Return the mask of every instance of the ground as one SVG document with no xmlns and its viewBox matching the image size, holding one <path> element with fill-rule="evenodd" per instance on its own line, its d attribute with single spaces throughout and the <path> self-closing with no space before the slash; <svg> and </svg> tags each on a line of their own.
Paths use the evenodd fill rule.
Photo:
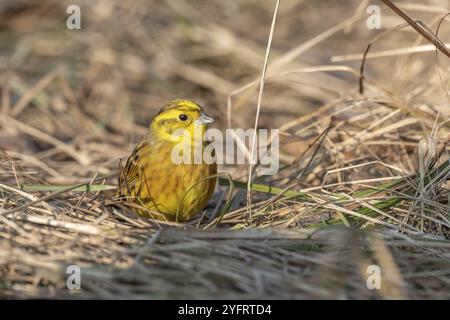
<svg viewBox="0 0 450 320">
<path fill-rule="evenodd" d="M 229 180 L 223 176 L 204 214 L 186 224 L 156 221 L 138 216 L 114 198 L 120 159 L 124 160 L 144 135 L 155 112 L 170 98 L 181 97 L 198 101 L 216 120 L 216 129 L 254 127 L 261 75 L 276 1 L 263 0 L 221 1 L 92 1 L 23 0 L 0 2 L 0 298 L 102 298 L 155 299 L 178 298 L 369 299 L 435 298 L 447 300 L 450 294 L 450 211 L 449 206 L 450 60 L 381 1 L 282 1 L 276 17 L 261 104 L 259 128 L 280 129 L 280 170 L 273 176 L 256 176 L 250 193 L 253 206 L 246 206 L 248 165 L 219 166 L 235 181 L 228 202 Z M 407 3 L 394 1 L 407 15 L 426 24 L 445 43 L 450 35 L 449 20 L 440 21 L 450 9 L 447 0 L 424 0 Z M 66 25 L 68 5 L 80 6 L 81 29 L 69 30 Z M 376 4 L 380 9 L 381 29 L 369 29 L 367 7 Z M 72 281 L 80 270 L 80 282 Z M 364 63 L 362 55 L 371 44 Z"/>
</svg>

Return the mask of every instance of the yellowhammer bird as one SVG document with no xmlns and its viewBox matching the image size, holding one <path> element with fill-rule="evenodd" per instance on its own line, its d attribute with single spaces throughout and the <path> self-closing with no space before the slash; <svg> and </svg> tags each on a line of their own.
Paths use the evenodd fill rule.
<svg viewBox="0 0 450 320">
<path fill-rule="evenodd" d="M 202 152 L 208 143 L 201 140 L 199 144 L 194 143 L 194 132 L 200 131 L 202 138 L 208 123 L 215 121 L 206 115 L 198 104 L 188 100 L 175 99 L 168 102 L 152 120 L 147 135 L 136 147 L 121 170 L 118 183 L 117 196 L 146 208 L 135 210 L 140 214 L 153 217 L 160 220 L 165 219 L 172 221 L 185 221 L 194 217 L 196 213 L 203 209 L 211 197 L 215 187 L 216 177 L 208 178 L 207 177 L 216 175 L 217 169 L 215 161 L 210 164 L 204 162 L 194 163 L 193 158 L 194 152 L 200 148 Z M 187 141 L 191 150 L 190 155 L 186 153 L 191 161 L 174 161 L 174 148 Z M 162 216 L 153 215 L 150 211 L 158 211 Z M 189 135 L 179 135 L 180 130 Z"/>
</svg>

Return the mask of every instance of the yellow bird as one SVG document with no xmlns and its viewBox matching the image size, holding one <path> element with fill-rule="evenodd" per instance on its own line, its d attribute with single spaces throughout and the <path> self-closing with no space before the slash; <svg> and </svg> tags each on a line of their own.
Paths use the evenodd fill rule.
<svg viewBox="0 0 450 320">
<path fill-rule="evenodd" d="M 202 139 L 208 124 L 215 121 L 206 115 L 201 107 L 193 101 L 177 99 L 168 102 L 157 114 L 152 120 L 147 135 L 134 149 L 127 161 L 125 167 L 121 168 L 116 196 L 120 197 L 139 206 L 136 210 L 139 214 L 152 217 L 156 219 L 181 222 L 191 219 L 206 206 L 214 191 L 216 180 L 217 167 L 215 161 L 194 161 L 194 154 L 199 151 L 203 152 L 208 143 Z M 199 144 L 194 141 L 194 137 L 198 138 L 198 132 L 202 138 Z M 175 155 L 186 156 L 187 161 L 181 161 Z M 188 142 L 186 150 L 181 148 Z M 163 215 L 154 214 L 155 210 Z"/>
</svg>

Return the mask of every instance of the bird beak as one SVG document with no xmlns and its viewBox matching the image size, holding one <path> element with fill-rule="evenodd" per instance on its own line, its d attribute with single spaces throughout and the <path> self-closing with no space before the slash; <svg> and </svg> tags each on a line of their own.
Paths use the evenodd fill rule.
<svg viewBox="0 0 450 320">
<path fill-rule="evenodd" d="M 199 124 L 204 125 L 214 122 L 214 119 L 208 116 L 204 113 L 202 112 L 199 118 L 197 118 L 194 122 L 195 124 Z"/>
</svg>

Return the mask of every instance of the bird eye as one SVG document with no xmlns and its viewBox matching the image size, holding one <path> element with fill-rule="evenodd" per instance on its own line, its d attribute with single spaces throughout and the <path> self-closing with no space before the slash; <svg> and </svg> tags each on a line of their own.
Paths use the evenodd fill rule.
<svg viewBox="0 0 450 320">
<path fill-rule="evenodd" d="M 180 113 L 179 118 L 181 121 L 186 121 L 188 118 L 188 116 L 184 114 L 181 114 Z"/>
</svg>

